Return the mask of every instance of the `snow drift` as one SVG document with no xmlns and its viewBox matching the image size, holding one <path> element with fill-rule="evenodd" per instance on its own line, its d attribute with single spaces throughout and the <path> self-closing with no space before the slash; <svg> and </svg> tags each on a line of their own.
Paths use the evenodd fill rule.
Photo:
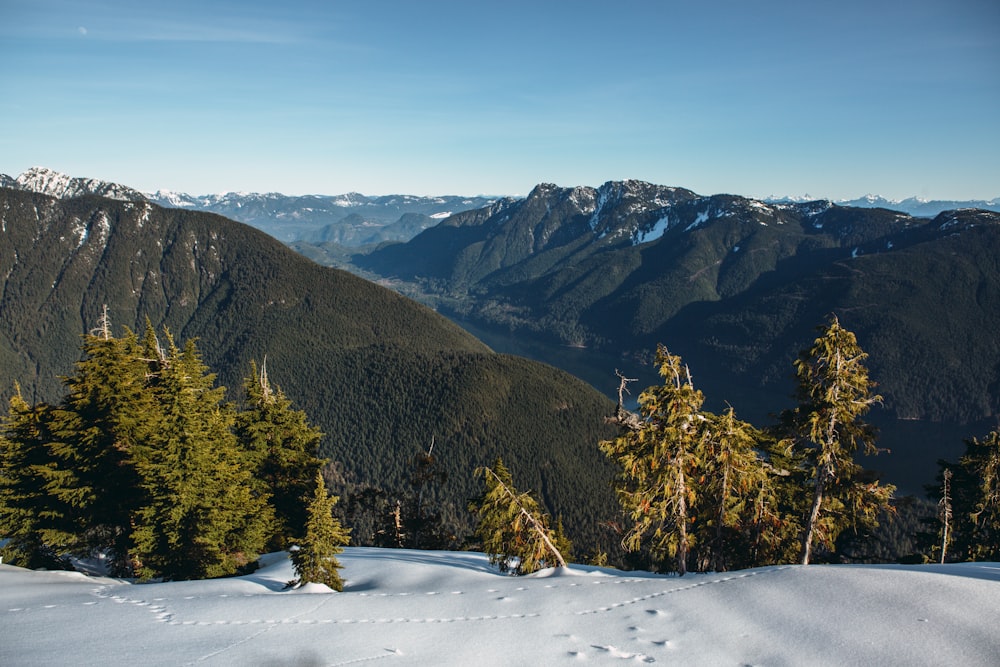
<svg viewBox="0 0 1000 667">
<path fill-rule="evenodd" d="M 696 665 L 1000 665 L 1000 563 L 911 566 L 778 566 L 729 573 L 665 576 L 576 565 L 520 578 L 498 575 L 483 554 L 349 548 L 340 556 L 346 585 L 344 593 L 331 593 L 324 587 L 283 588 L 295 576 L 286 554 L 270 554 L 256 573 L 238 578 L 140 585 L 77 573 L 31 571 L 0 564 L 0 665 L 346 665 L 380 663 L 387 665 L 556 665 L 584 660 L 600 664 L 645 663 Z"/>
</svg>

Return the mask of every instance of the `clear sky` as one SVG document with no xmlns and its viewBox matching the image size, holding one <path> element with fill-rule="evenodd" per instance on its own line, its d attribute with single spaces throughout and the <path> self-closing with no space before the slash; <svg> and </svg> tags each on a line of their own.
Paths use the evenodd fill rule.
<svg viewBox="0 0 1000 667">
<path fill-rule="evenodd" d="M 0 172 L 15 176 L 33 165 L 119 182 L 144 190 L 167 189 L 203 194 L 230 190 L 336 194 L 525 194 L 540 181 L 571 187 L 629 178 L 690 188 L 702 194 L 785 195 L 850 198 L 871 192 L 892 198 L 987 199 L 1000 196 L 1000 3 L 996 0 L 564 0 L 396 0 L 225 0 L 0 0 Z"/>
</svg>

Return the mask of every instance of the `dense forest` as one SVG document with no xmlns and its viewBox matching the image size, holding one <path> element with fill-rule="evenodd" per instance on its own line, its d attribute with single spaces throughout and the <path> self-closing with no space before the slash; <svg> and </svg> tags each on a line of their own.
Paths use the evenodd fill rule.
<svg viewBox="0 0 1000 667">
<path fill-rule="evenodd" d="M 469 493 L 468 515 L 460 518 L 437 491 L 449 480 L 430 443 L 400 475 L 409 482 L 403 491 L 379 486 L 377 479 L 349 484 L 336 463 L 320 459 L 320 432 L 268 377 L 266 365 L 250 364 L 238 406 L 227 401 L 192 340 L 179 346 L 167 330 L 160 337 L 149 323 L 142 337 L 128 330 L 114 338 L 106 310 L 97 327 L 83 338 L 82 353 L 58 403 L 28 403 L 16 389 L 0 431 L 0 532 L 7 540 L 2 552 L 7 562 L 30 567 L 72 567 L 72 558 L 102 558 L 113 575 L 141 579 L 189 579 L 230 575 L 247 570 L 264 550 L 292 549 L 300 580 L 342 586 L 335 557 L 342 543 L 429 549 L 477 548 L 486 551 L 502 570 L 518 574 L 564 564 L 573 553 L 592 562 L 660 571 L 720 571 L 789 562 L 920 559 L 996 559 L 1000 555 L 1000 433 L 968 441 L 966 454 L 954 463 L 942 462 L 937 516 L 913 523 L 914 502 L 893 499 L 893 486 L 883 484 L 854 460 L 857 453 L 877 451 L 877 433 L 863 418 L 879 400 L 855 336 L 833 317 L 795 364 L 798 405 L 763 431 L 737 418 L 733 407 L 720 415 L 708 411 L 681 358 L 660 346 L 656 359 L 663 382 L 640 393 L 637 414 L 620 404 L 605 420 L 617 426 L 618 436 L 590 443 L 614 463 L 619 507 L 592 517 L 582 540 L 570 541 L 544 487 L 519 492 L 498 453 L 492 466 L 474 470 L 485 486 L 478 496 Z M 898 528 L 900 514 L 910 523 L 905 535 L 875 532 L 881 524 Z M 546 473 L 557 479 L 570 467 L 557 461 Z M 325 479 L 345 502 L 328 495 Z M 623 395 L 630 379 L 620 375 Z"/>
</svg>

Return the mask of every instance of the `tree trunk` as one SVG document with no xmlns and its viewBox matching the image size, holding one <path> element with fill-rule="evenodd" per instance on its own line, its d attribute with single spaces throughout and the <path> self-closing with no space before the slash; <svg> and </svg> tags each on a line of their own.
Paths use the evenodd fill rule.
<svg viewBox="0 0 1000 667">
<path fill-rule="evenodd" d="M 802 561 L 802 565 L 808 565 L 810 561 L 812 544 L 814 538 L 815 528 L 819 518 L 821 506 L 823 501 L 827 474 L 827 469 L 824 467 L 817 476 L 816 489 L 810 515 L 803 540 Z"/>
<path fill-rule="evenodd" d="M 952 513 L 950 493 L 950 481 L 952 477 L 952 473 L 950 469 L 945 469 L 943 475 L 943 492 L 940 504 L 941 508 L 940 512 L 943 525 L 943 531 L 940 564 L 945 563 L 949 540 L 950 523 L 952 518 Z"/>
<path fill-rule="evenodd" d="M 678 485 L 679 496 L 678 509 L 679 541 L 677 559 L 679 576 L 685 575 L 687 571 L 686 564 L 688 553 L 687 520 L 686 491 L 686 484 L 682 468 L 679 472 L 679 481 Z"/>
</svg>

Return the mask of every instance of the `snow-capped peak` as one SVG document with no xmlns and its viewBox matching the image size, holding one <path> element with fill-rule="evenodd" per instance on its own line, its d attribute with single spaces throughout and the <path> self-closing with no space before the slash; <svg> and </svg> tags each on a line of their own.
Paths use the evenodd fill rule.
<svg viewBox="0 0 1000 667">
<path fill-rule="evenodd" d="M 88 195 L 95 195 L 123 201 L 145 201 L 146 197 L 141 193 L 129 187 L 97 179 L 71 177 L 65 174 L 43 167 L 32 167 L 14 179 L 14 187 L 58 198 L 70 198 Z"/>
</svg>

